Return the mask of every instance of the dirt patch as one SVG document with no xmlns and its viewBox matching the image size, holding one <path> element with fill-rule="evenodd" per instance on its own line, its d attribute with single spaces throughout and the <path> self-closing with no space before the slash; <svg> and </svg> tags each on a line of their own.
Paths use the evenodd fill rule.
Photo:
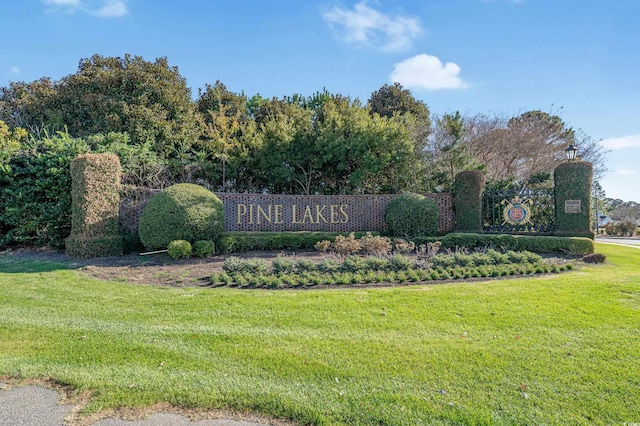
<svg viewBox="0 0 640 426">
<path fill-rule="evenodd" d="M 1 256 L 12 256 L 17 259 L 60 263 L 69 268 L 77 270 L 91 277 L 103 280 L 119 281 L 134 284 L 148 284 L 166 286 L 188 287 L 193 286 L 206 286 L 210 284 L 209 279 L 213 273 L 222 271 L 223 262 L 230 255 L 174 260 L 165 253 L 142 256 L 136 253 L 118 257 L 95 258 L 86 260 L 70 258 L 62 251 L 43 248 L 25 248 L 0 253 Z M 303 258 L 318 262 L 331 256 L 314 250 L 304 251 L 266 251 L 232 254 L 244 258 L 260 258 L 270 261 L 281 255 L 293 258 Z"/>
<path fill-rule="evenodd" d="M 42 248 L 34 249 L 30 248 L 7 251 L 0 254 L 11 256 L 18 259 L 60 263 L 69 268 L 78 270 L 89 277 L 105 280 L 124 282 L 132 284 L 146 284 L 177 287 L 202 287 L 211 285 L 209 279 L 214 272 L 220 272 L 225 259 L 230 255 L 174 260 L 165 253 L 142 256 L 136 253 L 118 257 L 112 257 L 81 260 L 68 257 L 64 252 Z M 261 258 L 272 262 L 277 256 L 285 256 L 295 259 L 302 258 L 317 262 L 333 256 L 313 250 L 293 251 L 260 251 L 245 253 L 236 253 L 232 255 L 244 258 Z M 554 254 L 542 256 L 548 261 L 563 264 L 576 260 L 575 257 Z M 340 287 L 353 286 L 359 287 L 415 285 L 419 283 L 370 283 L 372 284 L 344 285 Z M 481 278 L 479 279 L 467 279 L 467 281 L 487 280 L 496 278 Z M 314 288 L 324 288 L 327 286 L 314 286 Z M 499 277 L 502 278 L 515 278 L 515 276 Z"/>
</svg>

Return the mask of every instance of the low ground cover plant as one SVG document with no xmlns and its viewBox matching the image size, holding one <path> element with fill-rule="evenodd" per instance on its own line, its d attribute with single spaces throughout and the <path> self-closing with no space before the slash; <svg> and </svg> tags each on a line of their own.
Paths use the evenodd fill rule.
<svg viewBox="0 0 640 426">
<path fill-rule="evenodd" d="M 244 259 L 234 256 L 227 257 L 223 265 L 223 272 L 214 273 L 210 278 L 211 283 L 217 285 L 228 285 L 233 284 L 240 287 L 264 287 L 269 288 L 314 286 L 319 285 L 337 285 L 383 283 L 421 282 L 437 280 L 461 279 L 564 272 L 575 268 L 572 263 L 559 265 L 553 262 L 543 260 L 541 256 L 534 253 L 508 251 L 502 254 L 494 249 L 486 252 L 437 254 L 426 260 L 399 254 L 395 254 L 386 258 L 352 255 L 325 259 L 319 262 L 303 258 L 279 256 L 270 264 L 262 259 Z"/>
</svg>

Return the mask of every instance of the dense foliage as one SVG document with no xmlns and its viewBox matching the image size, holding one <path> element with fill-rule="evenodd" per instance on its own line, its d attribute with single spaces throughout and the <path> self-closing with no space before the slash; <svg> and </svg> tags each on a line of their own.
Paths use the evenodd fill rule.
<svg viewBox="0 0 640 426">
<path fill-rule="evenodd" d="M 83 258 L 121 255 L 123 251 L 123 242 L 119 232 L 120 179 L 121 167 L 117 156 L 113 154 L 85 154 L 75 158 L 71 163 L 72 189 L 71 234 L 66 243 L 66 250 L 69 255 Z"/>
<path fill-rule="evenodd" d="M 154 195 L 146 205 L 139 223 L 139 234 L 142 244 L 149 250 L 165 249 L 172 241 L 177 240 L 195 241 L 205 239 L 217 241 L 224 230 L 224 206 L 217 196 L 203 187 L 192 184 L 176 184 Z"/>
<path fill-rule="evenodd" d="M 454 181 L 454 203 L 456 215 L 456 231 L 472 231 L 479 232 L 482 228 L 482 193 L 485 187 L 484 177 L 480 171 L 464 171 L 457 174 Z"/>
<path fill-rule="evenodd" d="M 391 234 L 395 236 L 406 237 L 424 236 L 436 234 L 438 230 L 439 218 L 439 211 L 436 203 L 432 200 L 424 196 L 412 193 L 405 193 L 394 199 L 388 203 L 385 209 L 385 221 Z"/>
<path fill-rule="evenodd" d="M 63 133 L 39 139 L 27 139 L 21 141 L 20 148 L 4 158 L 0 168 L 0 245 L 13 244 L 48 245 L 63 249 L 65 240 L 70 235 L 71 225 L 71 182 L 70 163 L 75 157 L 88 151 L 89 147 L 84 140 L 70 137 Z"/>
<path fill-rule="evenodd" d="M 181 182 L 197 183 L 218 191 L 323 194 L 418 192 L 451 191 L 455 174 L 464 170 L 484 170 L 489 181 L 515 181 L 525 183 L 538 172 L 550 173 L 562 161 L 565 147 L 570 143 L 579 143 L 581 159 L 594 162 L 597 176 L 603 171 L 603 153 L 591 139 L 570 127 L 556 115 L 539 111 L 528 111 L 514 117 L 466 116 L 456 113 L 433 118 L 427 105 L 397 83 L 384 85 L 373 93 L 366 103 L 324 90 L 308 96 L 298 94 L 269 99 L 232 92 L 220 81 L 205 86 L 194 101 L 185 80 L 165 57 L 150 61 L 128 54 L 123 57 L 94 56 L 81 59 L 76 72 L 57 81 L 45 77 L 32 82 L 13 82 L 0 89 L 0 119 L 6 123 L 10 132 L 23 128 L 37 139 L 65 130 L 73 137 L 91 138 L 92 150 L 115 152 L 121 159 L 124 171 L 123 182 L 160 188 Z M 0 128 L 0 144 L 4 151 L 3 132 Z"/>
<path fill-rule="evenodd" d="M 555 190 L 556 233 L 559 235 L 593 236 L 591 229 L 591 201 L 593 169 L 592 164 L 585 162 L 568 162 L 562 164 L 555 169 L 554 175 L 554 179 L 556 183 Z M 566 212 L 566 202 L 579 202 L 579 212 Z"/>
</svg>

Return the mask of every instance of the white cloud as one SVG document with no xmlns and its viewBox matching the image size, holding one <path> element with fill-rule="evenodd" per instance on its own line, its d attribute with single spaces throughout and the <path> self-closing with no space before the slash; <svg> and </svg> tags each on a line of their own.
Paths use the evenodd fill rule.
<svg viewBox="0 0 640 426">
<path fill-rule="evenodd" d="M 125 1 L 121 0 L 107 0 L 103 6 L 96 10 L 91 13 L 95 15 L 101 17 L 120 17 L 128 15 L 128 10 Z"/>
<path fill-rule="evenodd" d="M 616 171 L 617 174 L 625 176 L 631 175 L 635 175 L 638 173 L 634 170 L 626 169 L 620 169 Z"/>
<path fill-rule="evenodd" d="M 412 40 L 421 34 L 423 30 L 417 18 L 408 16 L 392 16 L 384 14 L 368 6 L 364 0 L 354 5 L 353 11 L 336 6 L 323 14 L 323 18 L 336 33 L 342 41 L 359 46 L 376 48 L 386 52 L 399 51 L 410 47 Z"/>
<path fill-rule="evenodd" d="M 631 135 L 615 138 L 610 138 L 602 140 L 601 144 L 605 149 L 616 150 L 628 148 L 640 148 L 640 133 L 635 135 Z"/>
<path fill-rule="evenodd" d="M 85 13 L 99 17 L 106 18 L 110 18 L 126 16 L 128 12 L 126 0 L 42 0 L 43 4 L 50 6 L 49 10 L 67 13 L 73 13 L 78 12 Z"/>
<path fill-rule="evenodd" d="M 469 86 L 459 76 L 461 69 L 457 64 L 449 62 L 445 64 L 437 57 L 423 53 L 395 64 L 394 69 L 391 75 L 391 82 L 398 82 L 406 87 L 421 90 L 462 89 Z"/>
<path fill-rule="evenodd" d="M 81 4 L 80 0 L 44 0 L 44 3 L 49 5 L 58 6 L 77 7 L 81 6 Z"/>
<path fill-rule="evenodd" d="M 21 72 L 20 68 L 16 66 L 12 66 L 9 71 L 8 74 L 11 76 L 16 76 L 20 74 Z"/>
</svg>

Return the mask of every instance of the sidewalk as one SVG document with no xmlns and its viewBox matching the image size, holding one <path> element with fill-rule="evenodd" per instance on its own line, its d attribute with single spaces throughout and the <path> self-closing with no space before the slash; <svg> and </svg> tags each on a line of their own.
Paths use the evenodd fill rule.
<svg viewBox="0 0 640 426">
<path fill-rule="evenodd" d="M 59 405 L 60 395 L 57 391 L 34 385 L 11 387 L 4 383 L 0 382 L 0 426 L 57 426 L 74 425 L 74 420 L 65 424 L 65 419 L 71 415 L 74 405 Z M 97 426 L 265 426 L 271 423 L 261 423 L 241 420 L 223 419 L 207 419 L 194 422 L 184 416 L 168 413 L 156 413 L 142 420 L 128 421 L 120 419 L 111 418 L 100 420 L 92 425 Z"/>
</svg>

